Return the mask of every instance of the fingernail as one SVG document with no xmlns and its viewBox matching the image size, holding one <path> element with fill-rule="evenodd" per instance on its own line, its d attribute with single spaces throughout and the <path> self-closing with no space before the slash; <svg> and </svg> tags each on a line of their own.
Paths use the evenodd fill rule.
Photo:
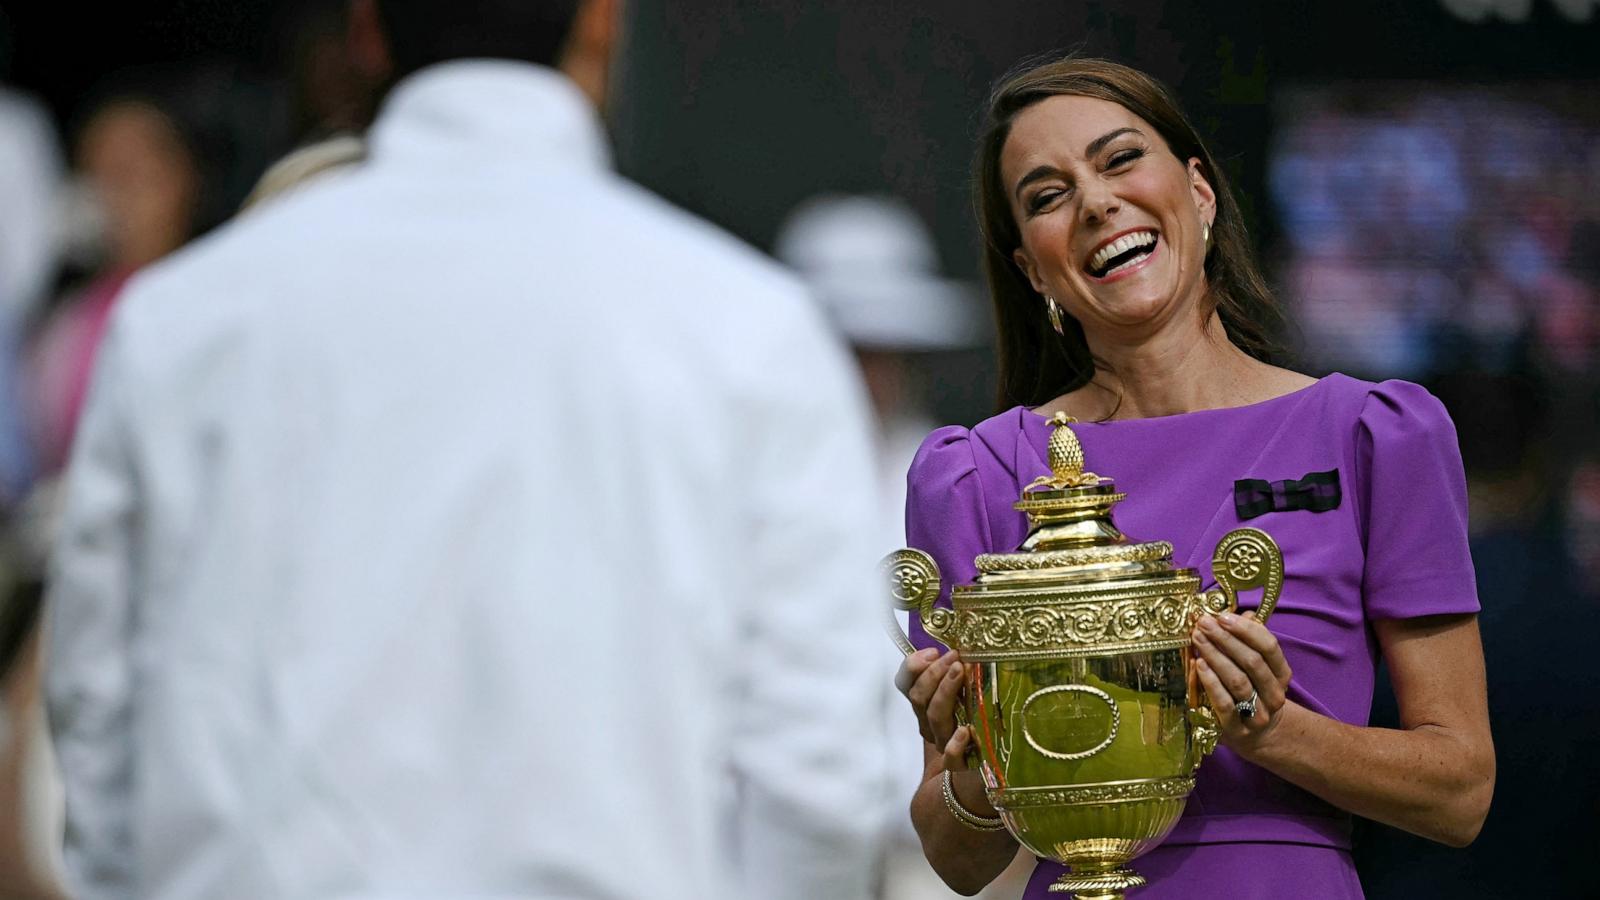
<svg viewBox="0 0 1600 900">
<path fill-rule="evenodd" d="M 1228 612 L 1222 612 L 1219 617 L 1224 624 L 1233 625 L 1236 623 L 1238 617 L 1234 613 Z"/>
<path fill-rule="evenodd" d="M 960 662 L 956 662 L 951 665 L 947 675 L 953 679 L 961 676 L 963 667 Z"/>
<path fill-rule="evenodd" d="M 937 659 L 939 655 L 939 651 L 933 648 L 930 648 L 919 651 L 916 655 L 919 660 L 930 662 Z"/>
<path fill-rule="evenodd" d="M 1211 617 L 1206 617 L 1201 620 L 1201 627 L 1208 631 L 1214 632 L 1218 631 L 1221 627 L 1215 618 Z"/>
<path fill-rule="evenodd" d="M 1207 636 L 1204 632 L 1199 632 L 1194 635 L 1194 641 L 1198 644 L 1208 644 L 1209 642 Z"/>
</svg>

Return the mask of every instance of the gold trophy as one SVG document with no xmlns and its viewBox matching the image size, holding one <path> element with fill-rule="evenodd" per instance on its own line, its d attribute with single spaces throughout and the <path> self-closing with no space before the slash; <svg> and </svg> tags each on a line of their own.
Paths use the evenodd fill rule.
<svg viewBox="0 0 1600 900">
<path fill-rule="evenodd" d="M 1017 552 L 978 555 L 976 582 L 952 588 L 952 609 L 936 608 L 941 576 L 931 556 L 913 549 L 898 550 L 883 561 L 896 608 L 915 611 L 928 633 L 959 653 L 967 671 L 960 721 L 971 723 L 988 797 L 1011 834 L 1032 853 L 1065 864 L 1070 870 L 1049 888 L 1088 900 L 1117 900 L 1146 881 L 1126 864 L 1160 843 L 1179 820 L 1194 785 L 1194 771 L 1218 741 L 1215 720 L 1193 673 L 1190 633 L 1199 616 L 1236 610 L 1239 589 L 1264 588 L 1255 617 L 1264 624 L 1277 601 L 1283 584 L 1283 556 L 1272 538 L 1255 528 L 1241 528 L 1221 538 L 1212 564 L 1218 590 L 1202 592 L 1196 570 L 1173 568 L 1170 542 L 1131 543 L 1113 524 L 1110 510 L 1127 495 L 1084 468 L 1083 452 L 1065 414 L 1057 413 L 1049 443 L 1050 475 L 1026 487 L 1014 507 L 1028 516 L 1030 531 Z M 888 610 L 896 643 L 907 653 L 914 651 Z"/>
</svg>

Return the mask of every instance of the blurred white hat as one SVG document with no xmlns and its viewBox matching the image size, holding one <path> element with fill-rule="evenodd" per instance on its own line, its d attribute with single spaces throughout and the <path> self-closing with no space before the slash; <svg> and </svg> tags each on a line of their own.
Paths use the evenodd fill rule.
<svg viewBox="0 0 1600 900">
<path fill-rule="evenodd" d="M 982 338 L 982 325 L 976 306 L 977 292 L 969 283 L 941 277 L 934 239 L 926 226 L 902 199 L 883 196 L 818 195 L 801 203 L 780 228 L 775 244 L 775 256 L 800 274 L 821 302 L 834 324 L 850 343 L 862 349 L 916 351 L 954 349 L 972 346 Z"/>
</svg>

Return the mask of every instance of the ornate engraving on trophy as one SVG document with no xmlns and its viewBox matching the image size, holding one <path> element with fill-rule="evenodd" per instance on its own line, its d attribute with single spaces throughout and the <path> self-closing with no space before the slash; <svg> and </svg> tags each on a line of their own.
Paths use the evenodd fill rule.
<svg viewBox="0 0 1600 900">
<path fill-rule="evenodd" d="M 1074 684 L 1047 687 L 1037 690 L 1023 702 L 1020 713 L 1024 738 L 1035 751 L 1050 758 L 1067 761 L 1085 759 L 1103 751 L 1114 742 L 1120 725 L 1120 711 L 1114 699 L 1104 691 L 1091 686 Z"/>
<path fill-rule="evenodd" d="M 904 609 L 914 608 L 917 599 L 921 596 L 928 585 L 930 578 L 925 568 L 917 563 L 916 559 L 901 559 L 892 564 L 890 574 L 892 586 L 892 596 L 897 606 Z"/>
<path fill-rule="evenodd" d="M 1239 581 L 1248 581 L 1258 576 L 1260 572 L 1263 555 L 1262 551 L 1257 547 L 1252 545 L 1238 545 L 1228 551 L 1225 562 L 1228 573 L 1235 579 Z"/>
<path fill-rule="evenodd" d="M 1009 808 L 1018 808 L 1055 805 L 1093 805 L 1154 799 L 1159 800 L 1184 800 L 1194 787 L 1194 780 L 1191 776 L 1135 780 L 1110 784 L 1100 784 L 1081 787 L 1035 788 L 1013 788 L 1004 792 L 1004 798 Z"/>
</svg>

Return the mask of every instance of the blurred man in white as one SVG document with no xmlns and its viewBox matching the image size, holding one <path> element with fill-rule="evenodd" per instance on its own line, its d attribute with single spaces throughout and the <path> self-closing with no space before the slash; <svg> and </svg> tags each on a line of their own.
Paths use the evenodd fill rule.
<svg viewBox="0 0 1600 900">
<path fill-rule="evenodd" d="M 369 159 L 246 216 L 137 278 L 114 319 L 77 444 L 52 592 L 48 688 L 67 789 L 69 865 L 76 897 L 207 898 L 860 898 L 868 892 L 883 791 L 870 526 L 875 505 L 867 413 L 848 366 L 799 286 L 748 249 L 612 175 L 595 107 L 604 94 L 618 15 L 614 0 L 360 0 L 352 8 L 353 42 L 368 66 L 392 64 L 399 78 L 371 134 Z"/>
</svg>

